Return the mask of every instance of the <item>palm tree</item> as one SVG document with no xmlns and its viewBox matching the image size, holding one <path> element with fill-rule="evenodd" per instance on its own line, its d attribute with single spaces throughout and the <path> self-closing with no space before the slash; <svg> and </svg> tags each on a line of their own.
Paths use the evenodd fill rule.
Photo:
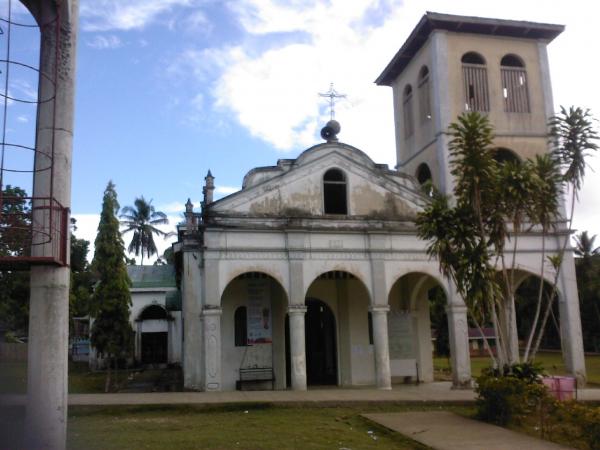
<svg viewBox="0 0 600 450">
<path fill-rule="evenodd" d="M 587 230 L 583 232 L 576 236 L 575 235 L 575 240 L 576 246 L 574 250 L 576 255 L 585 259 L 588 259 L 593 256 L 600 254 L 600 247 L 594 247 L 594 243 L 596 235 L 589 237 Z"/>
<path fill-rule="evenodd" d="M 137 256 L 141 253 L 141 265 L 143 265 L 144 257 L 144 252 L 149 257 L 158 252 L 154 240 L 154 235 L 166 237 L 170 234 L 165 232 L 155 227 L 158 225 L 168 224 L 169 222 L 165 213 L 155 210 L 152 200 L 148 201 L 142 196 L 135 199 L 134 206 L 126 206 L 121 210 L 120 219 L 121 226 L 124 227 L 123 234 L 133 231 L 133 236 L 128 248 L 128 253 L 133 253 Z"/>
</svg>

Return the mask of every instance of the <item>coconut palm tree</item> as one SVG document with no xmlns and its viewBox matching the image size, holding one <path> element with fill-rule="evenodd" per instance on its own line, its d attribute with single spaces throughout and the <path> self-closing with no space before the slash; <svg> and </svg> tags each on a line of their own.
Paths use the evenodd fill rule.
<svg viewBox="0 0 600 450">
<path fill-rule="evenodd" d="M 583 232 L 576 236 L 575 235 L 575 240 L 576 246 L 574 250 L 576 255 L 585 259 L 588 259 L 593 256 L 600 254 L 600 247 L 594 247 L 594 243 L 596 235 L 590 237 L 587 231 L 583 231 Z"/>
<path fill-rule="evenodd" d="M 128 248 L 128 253 L 134 253 L 137 257 L 141 252 L 141 265 L 143 265 L 145 253 L 149 257 L 157 253 L 157 248 L 154 241 L 154 235 L 165 237 L 169 236 L 169 234 L 157 228 L 157 225 L 169 224 L 169 222 L 165 213 L 156 210 L 152 204 L 152 200 L 148 201 L 142 196 L 135 199 L 134 206 L 127 206 L 123 207 L 119 216 L 121 225 L 125 229 L 120 233 L 124 234 L 133 231 L 133 236 Z"/>
</svg>

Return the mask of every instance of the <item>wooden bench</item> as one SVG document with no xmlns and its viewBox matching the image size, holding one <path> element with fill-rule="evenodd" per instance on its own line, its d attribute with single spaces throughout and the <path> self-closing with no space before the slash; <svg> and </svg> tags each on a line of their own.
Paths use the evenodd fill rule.
<svg viewBox="0 0 600 450">
<path fill-rule="evenodd" d="M 271 389 L 274 390 L 274 386 L 275 378 L 274 371 L 272 367 L 254 367 L 250 368 L 239 368 L 239 379 L 236 383 L 236 390 L 244 390 L 244 386 L 250 384 L 257 384 L 267 382 L 271 382 Z"/>
</svg>

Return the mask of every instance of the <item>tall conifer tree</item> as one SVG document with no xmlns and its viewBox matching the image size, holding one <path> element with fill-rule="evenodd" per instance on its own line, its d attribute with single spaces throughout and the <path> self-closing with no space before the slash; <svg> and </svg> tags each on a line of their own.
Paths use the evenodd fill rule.
<svg viewBox="0 0 600 450">
<path fill-rule="evenodd" d="M 92 268 L 96 274 L 98 281 L 92 299 L 95 319 L 92 328 L 91 341 L 99 355 L 107 359 L 108 363 L 107 377 L 105 387 L 106 393 L 110 388 L 111 367 L 115 365 L 117 358 L 127 356 L 131 345 L 133 331 L 129 321 L 131 303 L 130 288 L 131 282 L 128 276 L 125 263 L 124 246 L 119 229 L 119 222 L 116 216 L 119 208 L 114 184 L 110 180 L 104 193 L 102 211 L 95 243 L 95 251 Z"/>
</svg>

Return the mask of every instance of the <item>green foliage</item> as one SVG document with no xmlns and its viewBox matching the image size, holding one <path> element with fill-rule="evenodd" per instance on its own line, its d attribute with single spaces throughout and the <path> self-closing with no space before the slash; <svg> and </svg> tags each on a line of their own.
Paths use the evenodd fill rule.
<svg viewBox="0 0 600 450">
<path fill-rule="evenodd" d="M 152 204 L 152 200 L 148 201 L 142 196 L 135 199 L 134 203 L 134 207 L 128 206 L 124 207 L 119 218 L 123 219 L 120 224 L 124 227 L 123 234 L 133 231 L 133 236 L 128 248 L 128 252 L 133 253 L 137 256 L 141 253 L 143 266 L 144 253 L 149 257 L 157 253 L 157 249 L 154 240 L 154 235 L 166 237 L 168 234 L 157 228 L 156 225 L 168 224 L 168 220 L 166 214 L 156 210 Z"/>
<path fill-rule="evenodd" d="M 2 208 L 0 216 L 0 255 L 5 256 L 11 255 L 16 256 L 24 255 L 28 250 L 25 245 L 29 240 L 30 233 L 29 228 L 31 221 L 31 212 L 29 202 L 26 200 L 27 194 L 24 190 L 16 186 L 7 185 L 0 194 L 2 198 Z"/>
<path fill-rule="evenodd" d="M 118 357 L 126 355 L 130 349 L 133 331 L 129 322 L 131 299 L 129 288 L 131 283 L 126 270 L 123 242 L 119 230 L 119 223 L 116 217 L 119 206 L 114 184 L 110 181 L 104 193 L 102 209 L 95 245 L 95 253 L 92 266 L 98 280 L 92 298 L 93 311 L 95 318 L 92 328 L 91 343 L 96 349 L 99 355 L 109 359 L 109 364 Z"/>
<path fill-rule="evenodd" d="M 7 185 L 1 193 L 2 199 L 2 210 L 0 216 L 0 256 L 20 256 L 25 255 L 27 250 L 25 244 L 29 235 L 28 228 L 30 224 L 30 211 L 29 202 L 24 198 L 28 195 L 22 188 Z M 28 324 L 29 300 L 29 271 L 14 271 L 6 270 L 0 272 L 0 322 L 10 330 L 19 334 L 26 333 Z"/>
<path fill-rule="evenodd" d="M 95 280 L 87 261 L 87 256 L 89 249 L 90 242 L 86 240 L 77 238 L 71 233 L 71 251 L 70 255 L 71 271 L 70 306 L 69 311 L 71 317 L 79 317 L 89 315 L 90 311 L 92 299 L 93 287 Z"/>
<path fill-rule="evenodd" d="M 553 154 L 563 169 L 563 179 L 574 187 L 574 191 L 578 191 L 582 184 L 586 166 L 585 158 L 592 152 L 598 149 L 596 142 L 599 138 L 593 126 L 593 119 L 589 110 L 576 107 L 565 108 L 561 106 L 561 112 L 550 119 L 552 145 L 554 145 Z"/>
<path fill-rule="evenodd" d="M 541 368 L 531 365 L 524 364 L 520 365 L 506 366 L 503 370 L 491 369 L 483 370 L 481 375 L 476 379 L 477 383 L 476 391 L 478 395 L 476 403 L 477 407 L 477 414 L 480 419 L 503 426 L 520 420 L 534 413 L 541 402 L 548 395 L 547 390 L 540 382 L 539 375 Z"/>
</svg>

